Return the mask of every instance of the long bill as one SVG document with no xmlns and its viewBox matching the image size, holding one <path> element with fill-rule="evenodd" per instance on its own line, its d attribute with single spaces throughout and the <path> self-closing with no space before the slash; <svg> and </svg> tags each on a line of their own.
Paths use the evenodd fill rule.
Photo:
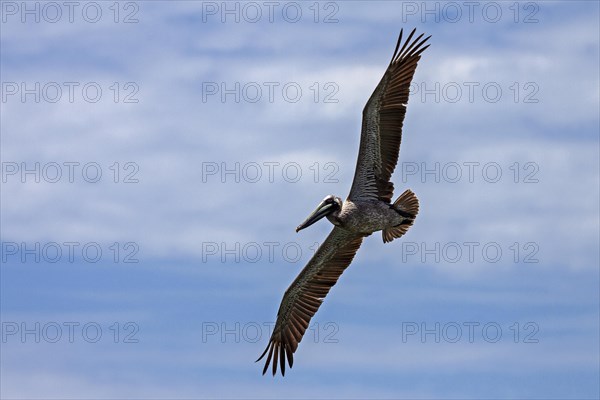
<svg viewBox="0 0 600 400">
<path fill-rule="evenodd" d="M 335 205 L 331 203 L 327 203 L 323 200 L 314 211 L 309 215 L 305 221 L 296 228 L 296 233 L 303 229 L 313 224 L 335 210 Z"/>
</svg>

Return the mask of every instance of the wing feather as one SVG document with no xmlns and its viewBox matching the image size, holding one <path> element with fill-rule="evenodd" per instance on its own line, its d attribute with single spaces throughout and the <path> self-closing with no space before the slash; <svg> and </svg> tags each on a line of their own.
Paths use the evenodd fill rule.
<svg viewBox="0 0 600 400">
<path fill-rule="evenodd" d="M 397 164 L 402 134 L 402 128 L 409 96 L 410 84 L 414 75 L 421 53 L 430 46 L 423 46 L 430 37 L 421 40 L 423 34 L 412 40 L 416 30 L 413 30 L 401 47 L 402 35 L 401 31 L 392 59 L 383 77 L 364 108 L 360 146 L 356 170 L 351 190 L 348 198 L 352 200 L 363 199 L 377 199 L 390 203 L 393 195 L 393 185 L 390 181 L 391 176 Z"/>
<path fill-rule="evenodd" d="M 364 236 L 335 227 L 305 267 L 284 294 L 277 316 L 277 320 L 267 347 L 257 361 L 267 355 L 263 373 L 265 375 L 271 361 L 273 361 L 272 371 L 274 376 L 277 371 L 277 363 L 281 368 L 281 373 L 285 376 L 285 360 L 287 359 L 290 369 L 293 364 L 293 355 L 309 325 L 311 319 L 317 311 L 331 288 L 337 281 L 343 272 L 350 264 L 362 242 Z"/>
</svg>

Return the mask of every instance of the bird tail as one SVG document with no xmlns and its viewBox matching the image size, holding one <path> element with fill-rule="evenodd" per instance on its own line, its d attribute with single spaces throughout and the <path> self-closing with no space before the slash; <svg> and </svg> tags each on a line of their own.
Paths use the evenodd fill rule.
<svg viewBox="0 0 600 400">
<path fill-rule="evenodd" d="M 403 222 L 396 226 L 384 229 L 383 229 L 382 234 L 384 243 L 390 242 L 397 238 L 403 236 L 414 222 L 419 210 L 419 204 L 418 199 L 414 193 L 409 189 L 401 194 L 394 202 L 392 206 L 397 212 L 405 218 Z"/>
</svg>

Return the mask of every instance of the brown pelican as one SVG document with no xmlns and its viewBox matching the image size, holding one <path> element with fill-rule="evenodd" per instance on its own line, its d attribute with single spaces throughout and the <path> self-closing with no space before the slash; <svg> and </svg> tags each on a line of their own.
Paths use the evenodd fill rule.
<svg viewBox="0 0 600 400">
<path fill-rule="evenodd" d="M 267 347 L 257 361 L 268 354 L 263 371 L 264 375 L 273 359 L 273 376 L 277 371 L 277 363 L 281 365 L 281 374 L 285 374 L 286 359 L 291 369 L 293 362 L 293 356 L 311 320 L 331 288 L 351 262 L 364 237 L 381 230 L 384 244 L 404 235 L 414 221 L 419 209 L 418 199 L 412 191 L 406 190 L 392 204 L 393 186 L 390 178 L 397 164 L 403 124 L 411 81 L 421 54 L 429 45 L 422 47 L 430 36 L 422 40 L 423 33 L 412 41 L 414 29 L 401 47 L 402 35 L 401 31 L 391 62 L 364 109 L 359 153 L 353 182 L 348 198 L 344 202 L 338 197 L 331 195 L 325 197 L 310 216 L 295 229 L 297 233 L 325 216 L 335 227 L 312 258 L 286 291 L 278 311 L 277 320 Z"/>
</svg>

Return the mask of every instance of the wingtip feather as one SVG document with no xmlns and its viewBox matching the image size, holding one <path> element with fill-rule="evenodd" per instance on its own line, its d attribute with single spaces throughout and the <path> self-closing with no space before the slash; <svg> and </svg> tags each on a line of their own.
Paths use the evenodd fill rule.
<svg viewBox="0 0 600 400">
<path fill-rule="evenodd" d="M 273 342 L 270 342 L 268 346 L 268 354 L 266 362 L 265 360 L 265 365 L 263 369 L 263 373 L 261 374 L 265 375 L 270 363 L 273 353 Z"/>
<path fill-rule="evenodd" d="M 278 358 L 279 354 L 279 347 L 278 345 L 274 343 L 274 353 L 272 369 L 273 376 L 275 376 L 277 371 Z"/>
<path fill-rule="evenodd" d="M 395 49 L 393 53 L 392 60 L 391 58 L 390 64 L 394 62 L 395 59 L 402 40 L 403 30 L 404 29 L 401 29 L 397 42 Z"/>
</svg>

